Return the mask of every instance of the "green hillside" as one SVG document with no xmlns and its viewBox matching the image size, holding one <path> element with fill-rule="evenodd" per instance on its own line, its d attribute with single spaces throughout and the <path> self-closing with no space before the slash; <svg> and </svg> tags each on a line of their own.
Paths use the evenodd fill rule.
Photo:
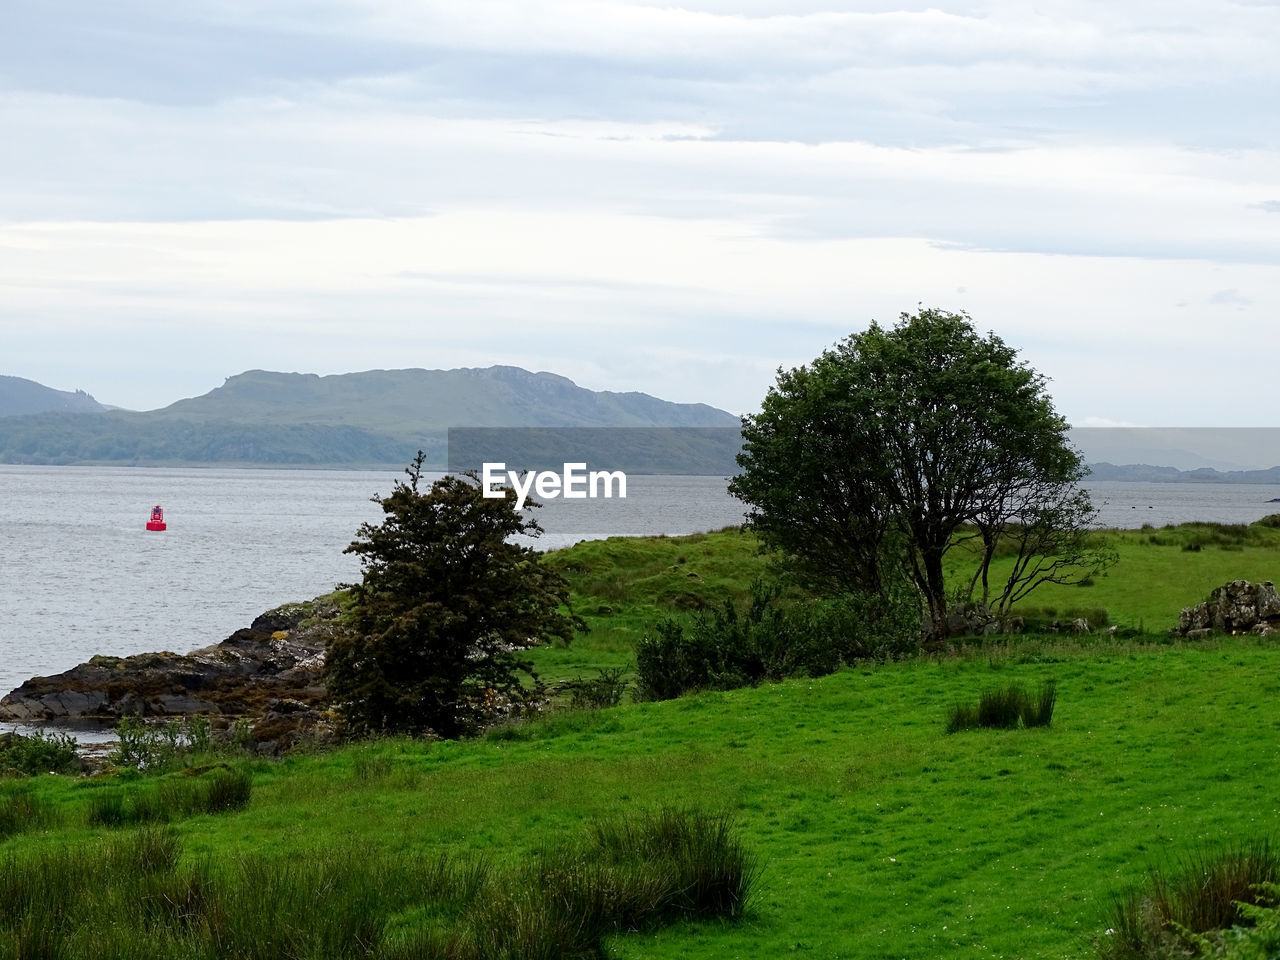
<svg viewBox="0 0 1280 960">
<path fill-rule="evenodd" d="M 0 417 L 22 416 L 53 411 L 78 412 L 85 413 L 100 412 L 108 408 L 100 404 L 90 395 L 81 390 L 63 391 L 47 387 L 34 381 L 12 376 L 0 376 Z"/>
<path fill-rule="evenodd" d="M 384 740 L 274 761 L 230 759 L 252 779 L 252 798 L 244 810 L 172 817 L 178 862 L 162 861 L 144 887 L 148 928 L 66 932 L 79 946 L 43 957 L 143 956 L 165 922 L 186 937 L 213 888 L 183 886 L 182 870 L 205 871 L 205 883 L 254 883 L 289 895 L 299 869 L 368 862 L 397 906 L 370 906 L 372 894 L 325 894 L 326 915 L 363 906 L 377 917 L 356 953 L 339 947 L 306 956 L 409 957 L 403 943 L 442 924 L 399 857 L 487 862 L 504 871 L 582 836 L 590 824 L 668 808 L 727 814 L 762 870 L 744 918 L 688 921 L 613 936 L 606 946 L 612 958 L 851 957 L 1091 958 L 1111 922 L 1112 897 L 1140 881 L 1146 869 L 1218 844 L 1280 836 L 1274 785 L 1280 766 L 1280 653 L 1272 638 L 1228 637 L 1190 643 L 1167 636 L 1179 610 L 1225 579 L 1269 577 L 1280 563 L 1280 529 L 1204 525 L 1106 533 L 1121 559 L 1097 585 L 1034 598 L 1053 607 L 1080 593 L 1122 625 L 1145 622 L 1145 632 L 1126 637 L 1029 635 L 976 640 L 952 654 L 847 669 L 829 676 L 594 711 L 561 711 L 458 743 Z M 594 666 L 623 665 L 648 624 L 746 594 L 751 579 L 765 568 L 750 535 L 728 531 L 691 537 L 618 539 L 580 544 L 549 558 L 572 581 L 575 605 L 593 628 L 570 645 L 537 650 L 544 677 L 568 677 Z M 224 768 L 220 762 L 163 775 L 81 779 L 48 776 L 0 783 L 0 878 L 11 856 L 42 859 L 51 878 L 68 856 L 113 858 L 156 837 L 89 822 L 114 797 L 183 796 Z M 948 708 L 1013 681 L 1031 687 L 1056 682 L 1058 706 L 1050 728 L 944 733 Z M 24 935 L 0 914 L 0 957 Z M 102 910 L 133 911 L 108 888 Z M 109 951 L 132 937 L 135 953 Z"/>
</svg>

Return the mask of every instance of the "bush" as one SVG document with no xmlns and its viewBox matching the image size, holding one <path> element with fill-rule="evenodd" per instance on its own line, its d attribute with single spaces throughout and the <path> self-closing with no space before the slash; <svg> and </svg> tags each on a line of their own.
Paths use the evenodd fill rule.
<svg viewBox="0 0 1280 960">
<path fill-rule="evenodd" d="M 150 772 L 158 772 L 171 768 L 186 756 L 207 754 L 213 749 L 209 720 L 202 716 L 190 716 L 181 721 L 172 720 L 161 723 L 148 723 L 135 716 L 129 715 L 121 718 L 116 727 L 117 746 L 106 759 L 114 765 Z"/>
<path fill-rule="evenodd" d="M 43 731 L 38 731 L 26 737 L 15 733 L 0 735 L 0 775 L 14 773 L 31 776 L 49 773 L 73 774 L 81 772 L 82 766 L 77 750 L 77 741 L 75 737 L 61 733 L 50 734 Z"/>
<path fill-rule="evenodd" d="M 1012 729 L 1022 725 L 1026 728 L 1050 726 L 1056 701 L 1056 685 L 1050 680 L 1033 696 L 1022 686 L 1016 683 L 983 692 L 976 706 L 971 704 L 956 704 L 949 711 L 946 727 L 948 733 L 977 728 Z"/>
<path fill-rule="evenodd" d="M 1099 944 L 1099 954 L 1106 960 L 1154 960 L 1201 955 L 1211 942 L 1202 935 L 1250 924 L 1256 919 L 1247 908 L 1242 916 L 1240 905 L 1275 906 L 1275 885 L 1280 879 L 1280 856 L 1268 839 L 1216 849 L 1202 849 L 1167 868 L 1151 868 L 1143 885 L 1116 899 L 1108 926 L 1111 931 Z"/>
<path fill-rule="evenodd" d="M 798 676 L 822 676 L 861 659 L 888 659 L 918 648 L 920 623 L 918 601 L 905 592 L 886 601 L 861 595 L 847 595 L 785 606 L 778 604 L 780 586 L 757 581 L 753 584 L 751 600 L 743 612 L 727 599 L 719 610 L 696 615 L 691 623 L 673 618 L 662 620 L 637 645 L 637 700 L 665 700 L 696 690 L 729 689 Z"/>
<path fill-rule="evenodd" d="M 560 686 L 570 694 L 570 706 L 575 709 L 600 709 L 619 705 L 629 683 L 624 677 L 627 671 L 625 667 L 617 668 L 601 668 L 595 678 L 585 679 L 580 676 L 574 680 L 565 683 Z"/>
<path fill-rule="evenodd" d="M 1197 946 L 1196 960 L 1271 960 L 1280 955 L 1280 907 L 1259 905 L 1241 901 L 1236 903 L 1242 923 L 1225 930 L 1204 934 L 1196 934 L 1186 931 L 1188 938 Z M 1280 885 L 1265 882 L 1255 885 L 1255 891 L 1274 903 L 1280 902 Z"/>
</svg>

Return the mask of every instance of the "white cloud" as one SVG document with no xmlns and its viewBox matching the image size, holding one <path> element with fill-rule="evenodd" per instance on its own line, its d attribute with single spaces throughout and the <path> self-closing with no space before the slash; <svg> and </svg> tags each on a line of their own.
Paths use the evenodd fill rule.
<svg viewBox="0 0 1280 960">
<path fill-rule="evenodd" d="M 251 365 L 332 372 L 362 366 L 521 363 L 579 376 L 586 383 L 751 409 L 780 365 L 803 362 L 841 335 L 921 302 L 971 311 L 1049 373 L 1069 414 L 1154 423 L 1214 421 L 1266 407 L 1264 351 L 1238 349 L 1267 340 L 1280 300 L 1280 241 L 1270 214 L 1280 207 L 1280 160 L 1271 99 L 1280 68 L 1268 45 L 1280 29 L 1280 7 L 1247 3 L 964 0 L 944 4 L 825 0 L 532 0 L 523 4 L 429 0 L 198 0 L 161 9 L 141 0 L 103 6 L 69 0 L 55 11 L 40 6 L 0 38 L 0 121 L 9 148 L 0 153 L 0 324 L 12 373 L 81 385 L 108 401 L 154 407 Z M 160 380 L 144 353 L 160 344 L 186 379 Z M 83 343 L 88 361 L 69 358 L 65 343 Z"/>
</svg>

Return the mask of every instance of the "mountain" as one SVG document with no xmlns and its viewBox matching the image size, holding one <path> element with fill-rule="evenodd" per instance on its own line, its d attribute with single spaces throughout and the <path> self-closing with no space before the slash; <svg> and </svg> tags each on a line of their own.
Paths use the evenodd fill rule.
<svg viewBox="0 0 1280 960">
<path fill-rule="evenodd" d="M 27 379 L 11 376 L 0 376 L 0 417 L 24 416 L 52 411 L 75 412 L 101 412 L 107 409 L 88 394 L 80 390 L 72 392 L 57 390 Z"/>
<path fill-rule="evenodd" d="M 1204 467 L 1191 470 L 1182 470 L 1172 467 L 1137 464 L 1117 465 L 1106 462 L 1089 464 L 1090 479 L 1104 481 L 1250 484 L 1280 485 L 1280 465 L 1266 469 L 1221 471 Z"/>
<path fill-rule="evenodd" d="M 227 420 L 242 423 L 344 424 L 396 434 L 439 433 L 458 426 L 495 427 L 675 427 L 739 427 L 738 417 L 707 405 L 670 403 L 643 393 L 597 392 L 578 386 L 569 379 L 547 372 L 533 373 L 517 367 L 495 366 L 487 368 L 378 370 L 328 376 L 254 370 L 229 378 L 223 385 L 202 396 L 181 401 L 153 413 L 157 417 L 192 421 Z"/>
<path fill-rule="evenodd" d="M 449 427 L 648 428 L 739 428 L 738 417 L 707 405 L 670 403 L 646 394 L 585 390 L 564 377 L 506 366 L 449 370 L 379 370 L 330 376 L 253 370 L 230 378 L 211 392 L 149 412 L 99 411 L 91 415 L 62 410 L 0 418 L 0 462 L 71 464 L 231 464 L 369 467 L 404 466 L 420 448 L 428 454 L 428 468 L 443 469 L 446 462 L 446 437 Z M 723 438 L 718 437 L 704 458 L 700 444 L 681 452 L 680 460 L 694 473 L 700 461 L 707 472 L 719 473 L 725 457 Z M 626 434 L 602 435 L 598 451 L 607 460 L 620 455 L 630 442 Z"/>
</svg>

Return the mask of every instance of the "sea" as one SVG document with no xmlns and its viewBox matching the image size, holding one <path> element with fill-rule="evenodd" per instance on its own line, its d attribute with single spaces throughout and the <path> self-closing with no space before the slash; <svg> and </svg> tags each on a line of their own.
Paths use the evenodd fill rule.
<svg viewBox="0 0 1280 960">
<path fill-rule="evenodd" d="M 0 465 L 0 695 L 33 676 L 56 674 L 97 654 L 122 656 L 156 650 L 183 652 L 216 643 L 274 606 L 323 594 L 360 578 L 359 557 L 344 552 L 364 523 L 377 523 L 383 515 L 373 496 L 389 494 L 404 474 L 393 472 L 253 469 L 87 467 Z M 742 505 L 728 495 L 723 477 L 631 477 L 625 499 L 548 500 L 533 514 L 546 532 L 527 542 L 540 549 L 556 549 L 584 540 L 623 535 L 678 535 L 709 531 L 742 522 Z M 1280 510 L 1280 486 L 1214 484 L 1088 483 L 1104 527 L 1158 526 L 1196 520 L 1245 524 Z M 144 526 L 154 505 L 163 506 L 168 530 L 148 533 Z"/>
</svg>

